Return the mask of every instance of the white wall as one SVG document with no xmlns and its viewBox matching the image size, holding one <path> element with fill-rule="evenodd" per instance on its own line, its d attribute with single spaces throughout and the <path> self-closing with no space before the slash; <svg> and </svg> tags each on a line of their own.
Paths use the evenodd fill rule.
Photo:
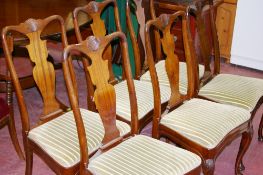
<svg viewBox="0 0 263 175">
<path fill-rule="evenodd" d="M 263 8 L 262 10 L 263 4 L 263 0 L 238 0 L 236 18 L 235 22 L 233 38 L 231 52 L 231 63 L 244 66 L 249 67 L 256 69 L 263 70 Z"/>
</svg>

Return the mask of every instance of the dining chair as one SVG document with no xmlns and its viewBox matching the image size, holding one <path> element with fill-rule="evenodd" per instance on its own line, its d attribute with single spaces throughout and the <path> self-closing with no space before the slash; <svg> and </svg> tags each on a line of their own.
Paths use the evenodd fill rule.
<svg viewBox="0 0 263 175">
<path fill-rule="evenodd" d="M 107 60 L 110 74 L 110 82 L 115 85 L 117 106 L 116 108 L 117 118 L 131 125 L 133 132 L 138 132 L 152 120 L 152 112 L 154 107 L 153 100 L 154 99 L 153 94 L 152 87 L 150 82 L 145 82 L 137 80 L 134 80 L 138 108 L 134 109 L 130 106 L 130 101 L 128 93 L 128 89 L 124 75 L 122 79 L 118 80 L 114 77 L 112 69 L 112 57 L 113 57 L 111 45 L 108 45 L 103 55 L 103 59 Z M 81 7 L 76 8 L 73 13 L 74 22 L 75 28 L 75 32 L 79 42 L 83 41 L 80 30 L 79 29 L 80 27 L 78 23 L 78 15 L 83 12 L 89 15 L 92 19 L 91 26 L 94 36 L 98 37 L 106 35 L 106 31 L 104 22 L 101 18 L 101 12 L 105 10 L 105 9 L 113 4 L 114 8 L 115 20 L 117 31 L 121 31 L 118 8 L 115 0 L 106 0 L 102 2 L 91 1 L 87 6 Z M 89 64 L 87 60 L 83 60 L 83 63 L 86 75 L 88 90 L 87 94 L 89 95 L 87 100 L 88 102 L 88 108 L 93 111 L 96 111 L 95 104 L 93 100 L 94 96 L 94 87 L 91 81 L 90 77 L 89 72 L 87 68 Z M 164 108 L 167 103 L 168 99 L 170 95 L 170 88 L 165 86 L 161 86 L 162 91 L 161 98 L 161 102 Z M 138 121 L 134 121 L 132 118 L 131 113 L 135 112 L 138 117 Z M 75 80 L 74 76 L 73 78 L 74 82 Z"/>
<path fill-rule="evenodd" d="M 64 58 L 63 67 L 64 65 L 64 73 L 70 101 L 77 127 L 81 154 L 80 175 L 89 174 L 98 174 L 102 175 L 119 174 L 125 175 L 142 174 L 172 174 L 176 175 L 187 174 L 200 175 L 200 169 L 201 160 L 197 155 L 182 149 L 146 136 L 140 135 L 133 135 L 127 138 L 121 136 L 116 124 L 116 113 L 118 104 L 116 100 L 116 87 L 110 83 L 110 72 L 108 66 L 108 60 L 103 59 L 103 54 L 109 44 L 117 39 L 121 41 L 122 60 L 123 68 L 130 98 L 130 103 L 133 109 L 137 109 L 136 91 L 131 72 L 128 53 L 127 40 L 123 32 L 115 32 L 109 35 L 100 37 L 91 36 L 77 44 L 66 47 L 63 54 Z M 74 83 L 71 78 L 70 66 L 66 66 L 71 62 L 67 58 L 72 51 L 83 53 L 83 59 L 87 59 L 90 64 L 87 68 L 93 84 L 95 86 L 94 99 L 96 106 L 105 130 L 102 143 L 99 149 L 93 157 L 89 158 L 89 149 L 87 145 L 90 136 L 86 134 L 83 117 L 75 91 Z M 132 116 L 135 111 L 131 111 Z"/>
<path fill-rule="evenodd" d="M 165 137 L 184 148 L 197 154 L 202 158 L 202 170 L 205 175 L 209 175 L 214 174 L 216 158 L 232 141 L 242 135 L 241 142 L 235 165 L 235 174 L 241 174 L 241 168 L 244 168 L 242 160 L 251 142 L 253 131 L 249 111 L 241 108 L 229 105 L 217 103 L 197 98 L 195 98 L 195 91 L 193 62 L 193 58 L 194 54 L 190 46 L 192 41 L 190 33 L 188 29 L 189 25 L 187 21 L 188 15 L 183 11 L 179 11 L 171 15 L 163 14 L 154 20 L 147 21 L 145 29 L 146 35 L 146 45 L 147 57 L 154 91 L 155 99 L 160 99 L 160 94 L 158 76 L 155 66 L 150 37 L 150 33 L 153 28 L 157 28 L 161 33 L 161 46 L 166 56 L 165 63 L 167 75 L 169 79 L 171 90 L 171 94 L 166 111 L 161 114 L 161 109 L 160 100 L 155 100 L 153 127 L 152 133 L 154 138 Z M 185 54 L 187 67 L 188 89 L 188 95 L 181 93 L 179 87 L 180 68 L 178 56 L 174 52 L 175 45 L 174 44 L 173 34 L 170 32 L 174 22 L 178 22 L 178 18 L 182 18 L 182 25 L 183 41 L 185 49 Z"/>
<path fill-rule="evenodd" d="M 148 64 L 147 64 L 145 44 L 145 35 L 144 30 L 146 21 L 147 21 L 145 16 L 146 12 L 142 6 L 142 0 L 127 0 L 126 7 L 127 24 L 131 38 L 134 51 L 136 70 L 136 74 L 135 78 L 142 80 L 140 81 L 145 81 L 150 82 L 151 80 Z M 157 72 L 159 81 L 161 85 L 169 86 L 169 81 L 165 69 L 165 62 L 164 57 L 159 55 L 159 56 L 155 57 L 155 65 Z M 185 94 L 187 93 L 187 72 L 186 63 L 181 59 L 179 66 L 180 66 L 180 77 L 179 79 L 180 83 L 179 87 L 181 92 Z M 154 1 L 150 0 L 149 3 L 150 15 L 152 19 L 156 18 L 154 6 Z M 134 14 L 138 21 L 138 36 L 136 35 L 135 28 L 133 25 L 131 15 Z M 199 67 L 199 78 L 202 79 L 204 75 L 204 65 L 200 64 Z M 159 36 L 155 34 L 154 36 L 156 39 L 151 41 L 155 44 L 155 49 L 157 49 Z M 182 9 L 181 7 L 176 9 L 178 10 Z"/>
<path fill-rule="evenodd" d="M 56 25 L 61 34 L 61 39 L 64 47 L 67 45 L 67 41 L 63 18 L 57 15 L 53 15 L 44 19 L 29 19 L 22 23 L 16 26 L 8 26 L 3 29 L 2 34 L 3 46 L 9 72 L 10 72 L 17 98 L 19 107 L 22 124 L 22 130 L 23 140 L 26 158 L 26 170 L 25 174 L 29 175 L 32 174 L 33 160 L 33 153 L 37 155 L 57 174 L 76 174 L 79 170 L 80 161 L 81 157 L 79 148 L 77 130 L 72 110 L 62 103 L 58 98 L 56 94 L 56 76 L 54 66 L 47 60 L 48 52 L 46 45 L 46 40 L 43 39 L 46 32 L 42 32 L 52 23 Z M 37 102 L 37 98 L 31 98 L 31 101 L 26 102 L 24 98 L 24 93 L 18 80 L 17 72 L 13 61 L 12 54 L 7 44 L 7 35 L 14 34 L 14 37 L 22 35 L 27 38 L 26 48 L 27 48 L 30 56 L 30 60 L 34 63 L 33 71 L 32 73 L 38 89 L 42 98 L 43 108 L 35 109 L 42 113 L 34 118 L 40 118 L 36 125 L 31 124 L 29 116 L 32 111 L 28 111 L 28 107 Z M 89 155 L 94 154 L 102 142 L 104 129 L 98 113 L 91 112 L 83 108 L 81 110 L 87 133 L 85 134 L 89 136 Z M 123 136 L 131 134 L 129 125 L 123 122 L 117 121 L 117 126 L 120 130 L 120 135 Z M 71 71 L 73 68 L 71 64 Z"/>
<path fill-rule="evenodd" d="M 199 18 L 197 20 L 203 25 L 199 25 L 198 32 L 200 40 L 200 50 L 202 54 L 202 57 L 206 63 L 206 70 L 210 70 L 212 79 L 206 83 L 199 83 L 199 97 L 216 102 L 240 107 L 247 110 L 251 112 L 252 121 L 257 111 L 263 102 L 263 79 L 249 77 L 237 75 L 232 74 L 220 73 L 220 58 L 219 41 L 218 39 L 215 21 L 215 11 L 214 2 L 211 0 L 209 0 L 209 11 L 210 13 L 208 21 L 210 24 L 211 35 L 212 40 L 211 42 L 207 36 L 207 28 L 205 24 L 205 20 L 202 15 L 195 15 Z M 258 132 L 258 140 L 263 142 L 263 134 L 262 129 L 263 127 L 261 123 Z M 190 10 L 194 13 L 202 13 L 203 9 L 200 9 L 201 5 L 196 4 L 195 9 Z M 214 61 L 211 57 L 211 53 L 213 53 Z M 196 75 L 196 81 L 198 82 L 198 79 Z M 209 67 L 214 64 L 213 68 Z M 207 49 L 209 45 L 211 49 Z M 262 121 L 263 123 L 263 116 Z"/>
</svg>

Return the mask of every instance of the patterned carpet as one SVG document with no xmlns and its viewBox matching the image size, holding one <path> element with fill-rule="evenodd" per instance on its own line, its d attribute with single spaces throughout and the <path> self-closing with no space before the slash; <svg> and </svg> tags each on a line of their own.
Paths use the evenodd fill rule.
<svg viewBox="0 0 263 175">
<path fill-rule="evenodd" d="M 19 175 L 24 174 L 25 165 L 24 161 L 19 160 L 14 150 L 9 137 L 7 126 L 0 131 L 0 174 L 11 175 Z M 262 162 L 263 158 L 263 143 L 257 142 L 257 134 L 258 124 L 262 115 L 263 111 L 263 106 L 261 106 L 256 115 L 253 123 L 254 125 L 254 134 L 252 142 L 250 147 L 244 159 L 244 163 L 247 169 L 244 171 L 244 175 L 258 175 L 262 174 L 263 170 Z M 215 175 L 234 175 L 234 168 L 235 158 L 239 147 L 240 139 L 238 139 L 228 146 L 218 158 L 216 162 L 216 166 Z M 31 123 L 35 123 L 37 120 L 36 116 L 37 116 L 42 112 L 39 110 L 42 106 L 41 99 L 35 87 L 25 91 L 24 95 L 26 100 L 28 104 L 28 110 L 31 117 Z M 257 77 L 263 79 L 263 72 L 247 69 L 241 67 L 224 64 L 222 66 L 222 72 L 226 73 L 230 73 L 254 77 Z M 56 71 L 57 78 L 56 80 L 57 84 L 57 88 L 58 98 L 67 104 L 68 104 L 68 101 L 64 83 L 63 76 L 61 70 Z M 54 174 L 45 164 L 45 163 L 36 156 L 34 156 L 33 171 L 33 175 L 43 175 Z M 15 107 L 15 112 L 16 126 L 20 142 L 22 145 L 21 127 L 21 123 L 18 109 L 16 99 L 14 103 Z M 80 102 L 81 106 L 85 107 L 86 105 L 85 98 L 86 100 L 86 90 L 85 84 L 79 83 L 80 98 Z M 150 135 L 151 131 L 151 124 L 147 125 L 142 133 L 146 135 Z M 84 78 L 84 74 L 79 72 L 77 78 L 80 83 Z"/>
</svg>

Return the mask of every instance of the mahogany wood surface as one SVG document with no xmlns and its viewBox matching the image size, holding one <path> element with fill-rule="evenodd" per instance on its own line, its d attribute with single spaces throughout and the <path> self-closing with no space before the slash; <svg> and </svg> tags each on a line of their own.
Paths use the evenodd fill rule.
<svg viewBox="0 0 263 175">
<path fill-rule="evenodd" d="M 36 19 L 41 18 L 45 18 L 52 15 L 58 15 L 62 16 L 66 21 L 66 19 L 70 20 L 67 22 L 70 22 L 71 13 L 74 9 L 76 7 L 81 6 L 86 4 L 91 0 L 71 0 L 67 1 L 63 0 L 28 0 L 24 1 L 18 0 L 1 0 L 0 3 L 1 10 L 0 11 L 0 29 L 1 29 L 6 26 L 12 25 L 16 25 L 22 22 L 23 22 L 29 18 L 34 18 Z M 50 29 L 49 33 L 59 32 L 59 28 L 55 26 L 54 27 Z M 73 24 L 71 19 L 71 24 L 68 24 L 68 28 L 66 29 L 73 29 Z"/>
<path fill-rule="evenodd" d="M 160 123 L 161 118 L 166 116 L 164 115 L 181 105 L 184 105 L 183 102 L 196 96 L 196 87 L 194 82 L 195 76 L 195 70 L 192 68 L 196 65 L 194 57 L 193 46 L 191 40 L 191 36 L 189 27 L 189 23 L 187 23 L 188 14 L 182 11 L 179 11 L 171 15 L 162 14 L 162 15 L 154 20 L 148 21 L 146 25 L 146 41 L 147 55 L 154 92 L 155 98 L 155 113 L 153 121 L 153 137 L 157 138 L 166 137 L 186 149 L 196 153 L 202 158 L 202 170 L 205 175 L 211 175 L 214 173 L 216 157 L 234 140 L 242 134 L 242 138 L 238 155 L 236 160 L 235 173 L 240 175 L 244 167 L 242 163 L 242 159 L 250 144 L 253 132 L 251 120 L 245 122 L 228 133 L 220 143 L 214 149 L 208 149 L 188 139 L 181 134 L 165 126 Z M 159 84 L 155 68 L 153 55 L 149 33 L 153 27 L 157 28 L 162 33 L 161 42 L 162 49 L 163 49 L 166 56 L 166 69 L 172 93 L 169 102 L 167 109 L 164 113 L 161 114 L 161 109 L 160 100 L 156 99 L 160 97 Z M 179 61 L 178 57 L 170 46 L 174 49 L 173 41 L 174 43 L 173 36 L 170 31 L 172 25 L 179 16 L 182 18 L 182 26 L 183 38 L 188 76 L 188 94 L 187 99 L 179 93 L 179 71 L 178 69 Z"/>
</svg>

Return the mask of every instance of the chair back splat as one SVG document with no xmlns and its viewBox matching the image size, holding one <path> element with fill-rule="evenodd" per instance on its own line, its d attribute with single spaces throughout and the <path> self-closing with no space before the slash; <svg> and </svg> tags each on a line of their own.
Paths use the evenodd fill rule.
<svg viewBox="0 0 263 175">
<path fill-rule="evenodd" d="M 179 60 L 177 55 L 175 54 L 174 49 L 175 48 L 173 36 L 170 31 L 172 26 L 180 16 L 182 19 L 182 28 L 184 39 L 183 39 L 186 52 L 185 52 L 187 67 L 187 78 L 189 83 L 187 87 L 187 95 L 190 99 L 195 93 L 194 85 L 194 80 L 192 68 L 192 54 L 190 50 L 189 42 L 191 42 L 190 34 L 187 29 L 187 15 L 181 11 L 171 15 L 164 14 L 154 20 L 147 21 L 146 28 L 146 42 L 148 62 L 149 65 L 151 64 L 153 66 L 149 66 L 151 77 L 153 83 L 158 82 L 156 70 L 150 68 L 154 68 L 154 61 L 152 53 L 150 37 L 149 32 L 152 25 L 159 30 L 162 34 L 161 42 L 164 54 L 166 55 L 165 62 L 165 66 L 170 85 L 171 91 L 171 96 L 169 101 L 168 108 L 172 108 L 177 105 L 182 101 L 187 98 L 186 95 L 180 93 L 179 88 Z M 153 89 L 156 89 L 153 94 L 158 94 L 160 93 L 158 89 L 159 85 L 157 86 L 153 85 Z"/>
</svg>

